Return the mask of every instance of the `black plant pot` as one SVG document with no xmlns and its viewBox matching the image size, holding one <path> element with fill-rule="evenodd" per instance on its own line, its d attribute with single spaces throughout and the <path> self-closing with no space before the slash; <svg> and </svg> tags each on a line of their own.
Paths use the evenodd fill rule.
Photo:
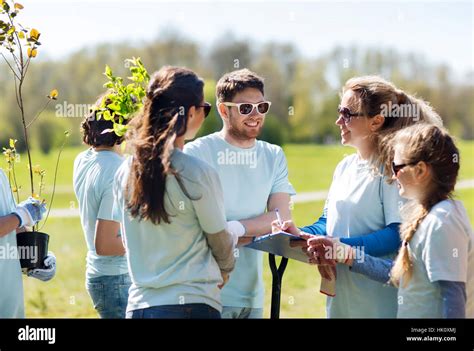
<svg viewBox="0 0 474 351">
<path fill-rule="evenodd" d="M 20 261 L 21 268 L 31 269 L 38 268 L 42 269 L 45 268 L 44 264 L 44 260 L 47 256 L 48 252 L 49 235 L 45 233 L 39 232 L 24 232 L 17 234 L 17 244 Z"/>
</svg>

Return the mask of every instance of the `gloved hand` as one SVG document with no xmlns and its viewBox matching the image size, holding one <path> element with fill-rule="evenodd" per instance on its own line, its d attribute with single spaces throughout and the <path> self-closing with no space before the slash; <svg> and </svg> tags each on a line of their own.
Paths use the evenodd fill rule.
<svg viewBox="0 0 474 351">
<path fill-rule="evenodd" d="M 239 238 L 245 235 L 246 231 L 246 230 L 242 223 L 234 220 L 235 221 L 231 221 L 227 222 L 227 226 L 226 228 L 228 232 L 232 235 L 234 242 L 234 247 L 237 245 Z"/>
<path fill-rule="evenodd" d="M 43 269 L 31 269 L 27 271 L 27 276 L 32 277 L 38 279 L 42 281 L 47 281 L 51 280 L 54 276 L 56 272 L 56 258 L 53 252 L 49 251 L 47 256 L 44 260 L 44 265 L 47 267 Z"/>
<path fill-rule="evenodd" d="M 13 213 L 17 215 L 20 219 L 20 223 L 19 227 L 22 227 L 26 226 L 30 227 L 34 225 L 41 220 L 46 212 L 46 204 L 42 203 L 38 200 L 30 197 L 28 199 L 18 204 Z"/>
</svg>

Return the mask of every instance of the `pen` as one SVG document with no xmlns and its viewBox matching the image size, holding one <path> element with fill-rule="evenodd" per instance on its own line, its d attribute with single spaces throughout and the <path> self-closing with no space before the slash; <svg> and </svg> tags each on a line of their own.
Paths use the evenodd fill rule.
<svg viewBox="0 0 474 351">
<path fill-rule="evenodd" d="M 278 221 L 280 226 L 283 224 L 280 216 L 278 208 L 275 209 L 275 210 L 277 218 Z"/>
</svg>

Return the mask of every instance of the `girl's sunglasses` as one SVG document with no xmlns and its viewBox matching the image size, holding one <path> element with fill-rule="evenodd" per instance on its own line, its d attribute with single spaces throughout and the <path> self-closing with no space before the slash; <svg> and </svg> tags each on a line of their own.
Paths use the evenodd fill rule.
<svg viewBox="0 0 474 351">
<path fill-rule="evenodd" d="M 364 115 L 360 113 L 354 113 L 350 111 L 347 107 L 343 107 L 340 106 L 339 105 L 337 110 L 340 117 L 341 115 L 345 124 L 346 124 L 350 122 L 352 117 L 360 117 Z"/>
<path fill-rule="evenodd" d="M 212 108 L 212 105 L 210 103 L 206 102 L 205 101 L 204 105 L 197 105 L 194 107 L 200 107 L 204 108 L 205 119 L 208 116 Z"/>
<path fill-rule="evenodd" d="M 396 165 L 393 161 L 392 164 L 392 172 L 395 177 L 398 177 L 398 172 L 399 174 L 400 170 L 407 166 L 412 166 L 417 164 L 419 162 L 416 162 L 405 164 Z"/>
<path fill-rule="evenodd" d="M 224 105 L 230 107 L 234 106 L 238 108 L 240 114 L 243 115 L 247 115 L 251 114 L 254 109 L 255 108 L 256 108 L 259 114 L 265 114 L 268 112 L 272 102 L 266 101 L 263 102 L 257 103 L 239 103 L 223 102 Z"/>
</svg>

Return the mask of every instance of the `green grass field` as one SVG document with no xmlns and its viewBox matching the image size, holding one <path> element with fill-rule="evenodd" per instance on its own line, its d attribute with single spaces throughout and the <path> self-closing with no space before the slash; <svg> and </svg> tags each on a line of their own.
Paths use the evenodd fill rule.
<svg viewBox="0 0 474 351">
<path fill-rule="evenodd" d="M 51 235 L 50 249 L 54 251 L 58 259 L 58 268 L 57 275 L 52 281 L 45 283 L 29 278 L 24 278 L 26 313 L 28 317 L 97 317 L 84 286 L 85 258 L 86 250 L 79 218 L 50 218 L 44 229 Z M 344 155 L 352 153 L 352 149 L 339 146 L 288 145 L 284 147 L 288 162 L 291 181 L 298 192 L 324 190 L 329 187 L 334 168 Z M 298 262 L 290 261 L 283 280 L 281 307 L 281 317 L 325 317 L 325 298 L 319 292 L 319 275 L 314 267 Z M 74 158 L 82 148 L 69 148 L 64 151 L 58 174 L 58 192 L 53 208 L 68 208 L 76 202 L 72 189 L 72 166 Z M 295 204 L 293 215 L 296 222 L 302 226 L 311 223 L 322 213 L 323 201 Z M 460 179 L 474 179 L 474 142 L 461 142 L 461 172 Z M 39 164 L 48 171 L 46 200 L 49 200 L 52 174 L 56 160 L 54 153 L 47 156 L 33 152 L 34 164 Z M 474 189 L 464 189 L 457 192 L 457 198 L 463 201 L 469 213 L 471 224 L 474 220 Z M 267 263 L 268 257 L 264 258 L 266 294 L 265 317 L 269 317 L 271 276 Z M 17 180 L 27 189 L 26 172 L 22 171 Z M 26 159 L 22 159 L 25 168 Z"/>
</svg>

